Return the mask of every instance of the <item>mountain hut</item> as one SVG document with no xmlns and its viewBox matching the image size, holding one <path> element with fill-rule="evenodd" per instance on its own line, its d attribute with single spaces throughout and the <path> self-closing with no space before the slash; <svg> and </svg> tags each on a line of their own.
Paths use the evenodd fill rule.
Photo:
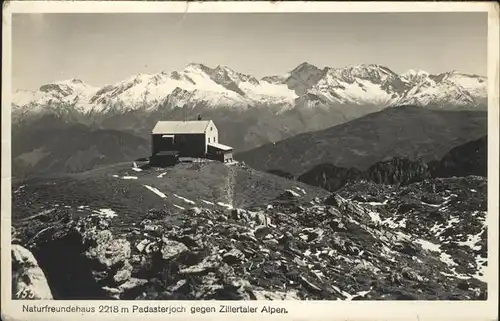
<svg viewBox="0 0 500 321">
<path fill-rule="evenodd" d="M 218 130 L 216 126 L 212 120 L 198 120 L 194 121 L 158 121 L 151 133 L 152 141 L 152 147 L 151 164 L 164 163 L 161 159 L 165 158 L 167 162 L 171 162 L 173 157 L 174 159 L 183 158 L 205 158 L 227 162 L 232 161 L 232 147 L 224 145 L 219 143 Z"/>
</svg>

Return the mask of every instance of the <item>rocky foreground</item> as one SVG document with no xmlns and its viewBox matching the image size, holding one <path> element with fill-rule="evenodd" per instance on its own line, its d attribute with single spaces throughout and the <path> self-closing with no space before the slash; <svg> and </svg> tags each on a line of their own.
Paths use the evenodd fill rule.
<svg viewBox="0 0 500 321">
<path fill-rule="evenodd" d="M 19 298 L 29 292 L 31 298 L 80 299 L 205 300 L 486 300 L 487 292 L 483 271 L 487 263 L 486 192 L 486 179 L 472 176 L 464 178 L 434 179 L 401 187 L 363 182 L 350 184 L 336 194 L 305 201 L 300 190 L 288 190 L 274 201 L 262 207 L 231 209 L 193 207 L 182 211 L 150 210 L 129 227 L 115 226 L 112 218 L 97 214 L 73 217 L 71 209 L 62 207 L 49 213 L 43 212 L 13 222 L 13 296 Z"/>
</svg>

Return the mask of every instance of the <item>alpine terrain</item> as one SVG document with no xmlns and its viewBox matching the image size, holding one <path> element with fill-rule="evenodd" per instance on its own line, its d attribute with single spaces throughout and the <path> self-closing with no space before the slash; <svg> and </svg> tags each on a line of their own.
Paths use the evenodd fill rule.
<svg viewBox="0 0 500 321">
<path fill-rule="evenodd" d="M 487 300 L 487 145 L 486 78 L 453 71 L 437 75 L 411 70 L 400 75 L 381 65 L 360 65 L 341 68 L 320 68 L 305 62 L 284 75 L 271 75 L 260 79 L 220 65 L 214 68 L 192 63 L 180 71 L 136 75 L 115 84 L 96 87 L 75 79 L 45 84 L 35 91 L 16 91 L 12 103 L 12 294 L 15 299 L 208 300 Z M 159 168 L 149 163 L 152 149 L 150 131 L 159 120 L 213 120 L 220 134 L 211 146 L 205 131 L 192 133 L 202 147 L 222 147 L 216 151 L 227 162 L 194 158 Z M 158 134 L 160 150 L 170 157 L 178 152 L 163 146 L 177 146 L 176 139 L 184 144 L 185 135 L 169 128 Z"/>
<path fill-rule="evenodd" d="M 255 300 L 485 300 L 487 296 L 486 276 L 487 256 L 486 196 L 487 188 L 486 178 L 477 175 L 443 178 L 429 176 L 401 183 L 393 176 L 393 181 L 381 181 L 353 178 L 334 193 L 293 180 L 257 171 L 239 163 L 225 164 L 212 161 L 179 164 L 170 168 L 153 168 L 145 160 L 106 166 L 85 172 L 33 178 L 14 183 L 12 188 L 13 298 L 25 298 L 26 292 L 34 299 Z M 456 172 L 460 162 L 454 162 L 458 154 L 478 151 L 467 144 L 453 150 L 442 159 Z M 408 169 L 405 162 L 398 161 L 398 172 Z M 380 174 L 384 177 L 386 165 L 379 162 Z"/>
<path fill-rule="evenodd" d="M 485 180 L 475 177 L 431 180 L 398 188 L 388 185 L 349 186 L 340 193 L 329 195 L 322 190 L 236 165 L 206 163 L 165 170 L 118 165 L 88 172 L 38 180 L 34 179 L 13 187 L 13 242 L 32 252 L 45 276 L 53 297 L 57 299 L 367 299 L 485 299 L 486 295 L 483 270 L 486 263 Z M 23 258 L 13 266 L 13 276 L 23 273 Z M 29 279 L 18 278 L 16 288 L 34 286 Z"/>
</svg>

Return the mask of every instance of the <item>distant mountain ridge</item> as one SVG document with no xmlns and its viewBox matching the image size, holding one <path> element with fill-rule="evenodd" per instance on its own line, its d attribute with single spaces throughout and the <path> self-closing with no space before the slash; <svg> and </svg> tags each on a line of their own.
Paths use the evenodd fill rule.
<svg viewBox="0 0 500 321">
<path fill-rule="evenodd" d="M 38 124 L 47 115 L 56 116 L 61 122 L 87 125 L 96 129 L 124 131 L 147 140 L 154 125 L 160 120 L 195 120 L 199 114 L 205 119 L 211 119 L 217 124 L 221 142 L 234 147 L 235 152 L 246 151 L 256 147 L 275 142 L 306 132 L 321 130 L 394 106 L 405 101 L 413 101 L 419 107 L 455 110 L 486 110 L 486 78 L 454 72 L 438 75 L 412 70 L 399 75 L 384 66 L 376 65 L 362 65 L 343 68 L 320 68 L 308 63 L 301 64 L 286 74 L 260 78 L 238 72 L 226 66 L 209 67 L 193 63 L 180 71 L 135 75 L 115 84 L 99 88 L 91 86 L 76 78 L 44 85 L 36 92 L 17 91 L 13 96 L 12 126 L 30 131 L 34 121 Z"/>
<path fill-rule="evenodd" d="M 373 64 L 350 66 L 343 68 L 319 68 L 306 62 L 283 75 L 265 77 L 258 79 L 253 76 L 238 72 L 226 66 L 211 68 L 199 63 L 188 64 L 182 71 L 162 72 L 155 74 L 137 74 L 115 84 L 99 87 L 90 86 L 77 78 L 43 85 L 35 92 L 20 90 L 14 93 L 12 101 L 15 111 L 26 112 L 40 112 L 55 104 L 65 104 L 82 113 L 98 113 L 145 109 L 152 110 L 185 107 L 194 108 L 201 105 L 211 108 L 229 107 L 243 109 L 262 105 L 278 107 L 280 112 L 298 107 L 315 107 L 335 104 L 358 105 L 372 104 L 385 106 L 405 104 L 451 106 L 477 106 L 483 104 L 487 96 L 486 77 L 463 74 L 455 71 L 434 75 L 421 71 L 411 70 L 400 75 L 384 66 Z"/>
<path fill-rule="evenodd" d="M 267 144 L 251 150 L 235 154 L 235 159 L 242 161 L 254 168 L 265 171 L 278 170 L 297 176 L 318 165 L 328 163 L 341 167 L 349 168 L 353 167 L 359 170 L 365 170 L 375 163 L 396 158 L 407 158 L 411 160 L 421 160 L 428 162 L 441 159 L 447 151 L 454 147 L 479 138 L 487 134 L 487 113 L 483 111 L 454 111 L 427 109 L 414 106 L 401 106 L 382 110 L 326 129 L 304 133 L 273 143 Z"/>
<path fill-rule="evenodd" d="M 320 164 L 297 176 L 281 171 L 271 170 L 267 172 L 286 178 L 322 188 L 332 192 L 337 191 L 347 185 L 362 181 L 372 182 L 377 184 L 394 185 L 405 185 L 435 178 L 442 178 L 476 176 L 487 177 L 487 135 L 480 138 L 455 147 L 446 153 L 442 159 L 427 163 L 421 160 L 410 160 L 406 158 L 396 157 L 392 159 L 375 163 L 363 171 L 356 168 L 339 167 L 329 163 Z"/>
</svg>

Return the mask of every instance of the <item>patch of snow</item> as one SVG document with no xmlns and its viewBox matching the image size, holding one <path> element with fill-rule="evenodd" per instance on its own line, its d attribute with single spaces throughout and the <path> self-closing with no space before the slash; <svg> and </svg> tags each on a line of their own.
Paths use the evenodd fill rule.
<svg viewBox="0 0 500 321">
<path fill-rule="evenodd" d="M 434 252 L 441 252 L 440 247 L 440 245 L 435 244 L 426 240 L 420 239 L 419 239 L 415 241 L 421 245 L 423 249 L 428 250 Z"/>
<path fill-rule="evenodd" d="M 459 218 L 454 216 L 450 216 L 450 218 L 448 221 L 446 226 L 441 225 L 436 223 L 430 230 L 430 231 L 434 233 L 438 236 L 439 235 L 449 228 L 453 227 L 455 223 L 459 223 L 460 221 L 460 219 Z"/>
<path fill-rule="evenodd" d="M 224 207 L 231 209 L 234 207 L 230 205 L 225 203 L 219 202 L 217 202 L 218 205 Z"/>
<path fill-rule="evenodd" d="M 421 204 L 432 207 L 439 207 L 443 204 L 432 204 L 421 201 Z"/>
<path fill-rule="evenodd" d="M 470 189 L 471 192 L 475 193 L 478 192 L 474 189 Z"/>
<path fill-rule="evenodd" d="M 449 228 L 453 227 L 454 224 L 460 222 L 460 220 L 459 218 L 454 216 L 450 216 L 450 218 L 448 221 L 446 226 L 436 227 L 438 226 L 433 226 L 434 229 L 437 234 L 440 234 L 445 230 Z M 439 231 L 438 229 L 439 227 Z"/>
<path fill-rule="evenodd" d="M 472 278 L 475 278 L 483 282 L 487 283 L 486 272 L 486 266 L 482 264 L 487 263 L 487 259 L 483 258 L 480 256 L 476 256 L 476 264 L 478 267 L 478 269 L 474 275 L 472 275 Z"/>
<path fill-rule="evenodd" d="M 195 202 L 186 198 L 180 196 L 176 194 L 173 194 L 175 197 L 180 199 L 186 202 L 187 203 L 191 204 L 195 204 Z"/>
<path fill-rule="evenodd" d="M 210 205 L 216 205 L 214 203 L 201 199 L 202 202 Z"/>
<path fill-rule="evenodd" d="M 444 228 L 446 229 L 452 227 L 455 223 L 459 223 L 460 221 L 460 219 L 459 218 L 454 216 L 450 216 L 450 218 L 448 222 L 448 225 Z"/>
<path fill-rule="evenodd" d="M 159 196 L 163 198 L 164 198 L 168 197 L 163 193 L 157 189 L 148 185 L 142 185 Z"/>
<path fill-rule="evenodd" d="M 393 229 L 398 228 L 402 228 L 406 227 L 407 220 L 408 219 L 404 218 L 397 222 L 395 217 L 391 217 L 382 221 L 381 224 Z"/>
<path fill-rule="evenodd" d="M 186 208 L 179 206 L 175 204 L 172 204 L 177 208 L 183 210 Z"/>
<path fill-rule="evenodd" d="M 440 272 L 441 274 L 446 276 L 460 279 L 464 279 L 465 280 L 470 279 L 470 277 L 465 275 L 456 273 L 453 269 L 453 273 Z"/>
<path fill-rule="evenodd" d="M 380 224 L 382 222 L 380 216 L 377 212 L 371 211 L 369 209 L 368 214 L 373 222 L 376 223 Z"/>
<path fill-rule="evenodd" d="M 110 218 L 116 217 L 117 216 L 116 212 L 111 209 L 103 208 L 105 209 L 94 210 L 93 212 L 100 215 Z"/>
<path fill-rule="evenodd" d="M 456 264 L 450 255 L 444 252 L 442 252 L 440 256 L 440 260 L 444 263 L 451 267 L 459 265 L 457 264 Z"/>
<path fill-rule="evenodd" d="M 400 231 L 397 231 L 395 234 L 398 240 L 402 240 L 409 241 L 411 239 L 410 236 Z"/>
<path fill-rule="evenodd" d="M 482 229 L 478 234 L 472 235 L 468 235 L 468 237 L 466 241 L 457 242 L 457 244 L 461 245 L 462 246 L 467 246 L 473 250 L 476 251 L 481 249 L 481 246 L 476 244 L 481 241 L 481 236 L 485 231 L 485 229 Z"/>
<path fill-rule="evenodd" d="M 156 177 L 161 178 L 167 174 L 167 172 L 164 172 L 160 174 Z"/>
<path fill-rule="evenodd" d="M 443 225 L 441 224 L 436 223 L 431 227 L 430 231 L 435 234 L 440 234 L 444 229 Z"/>
<path fill-rule="evenodd" d="M 138 179 L 138 177 L 134 176 L 123 176 L 122 179 L 130 180 L 133 179 Z"/>
<path fill-rule="evenodd" d="M 140 172 L 143 170 L 137 166 L 136 162 L 133 162 L 133 165 L 132 170 L 137 171 L 135 172 Z"/>
<path fill-rule="evenodd" d="M 377 206 L 386 205 L 388 202 L 388 200 L 383 201 L 385 202 L 369 202 L 363 203 L 368 205 Z"/>
<path fill-rule="evenodd" d="M 305 195 L 307 194 L 305 190 L 299 187 L 295 187 L 295 189 L 299 190 L 301 192 Z"/>
<path fill-rule="evenodd" d="M 432 252 L 437 252 L 441 255 L 439 257 L 441 261 L 451 267 L 456 266 L 457 266 L 453 259 L 450 255 L 445 252 L 442 252 L 440 245 L 435 244 L 426 240 L 420 239 L 416 240 L 417 244 L 418 242 L 422 247 L 423 249 L 428 250 Z"/>
<path fill-rule="evenodd" d="M 285 192 L 289 192 L 290 193 L 295 197 L 300 197 L 300 194 L 297 193 L 292 190 L 288 189 L 286 190 L 285 191 Z"/>
<path fill-rule="evenodd" d="M 445 205 L 447 206 L 444 206 L 438 209 L 438 211 L 442 212 L 446 212 L 449 208 L 449 206 Z M 447 204 L 449 201 L 444 202 Z"/>
</svg>

